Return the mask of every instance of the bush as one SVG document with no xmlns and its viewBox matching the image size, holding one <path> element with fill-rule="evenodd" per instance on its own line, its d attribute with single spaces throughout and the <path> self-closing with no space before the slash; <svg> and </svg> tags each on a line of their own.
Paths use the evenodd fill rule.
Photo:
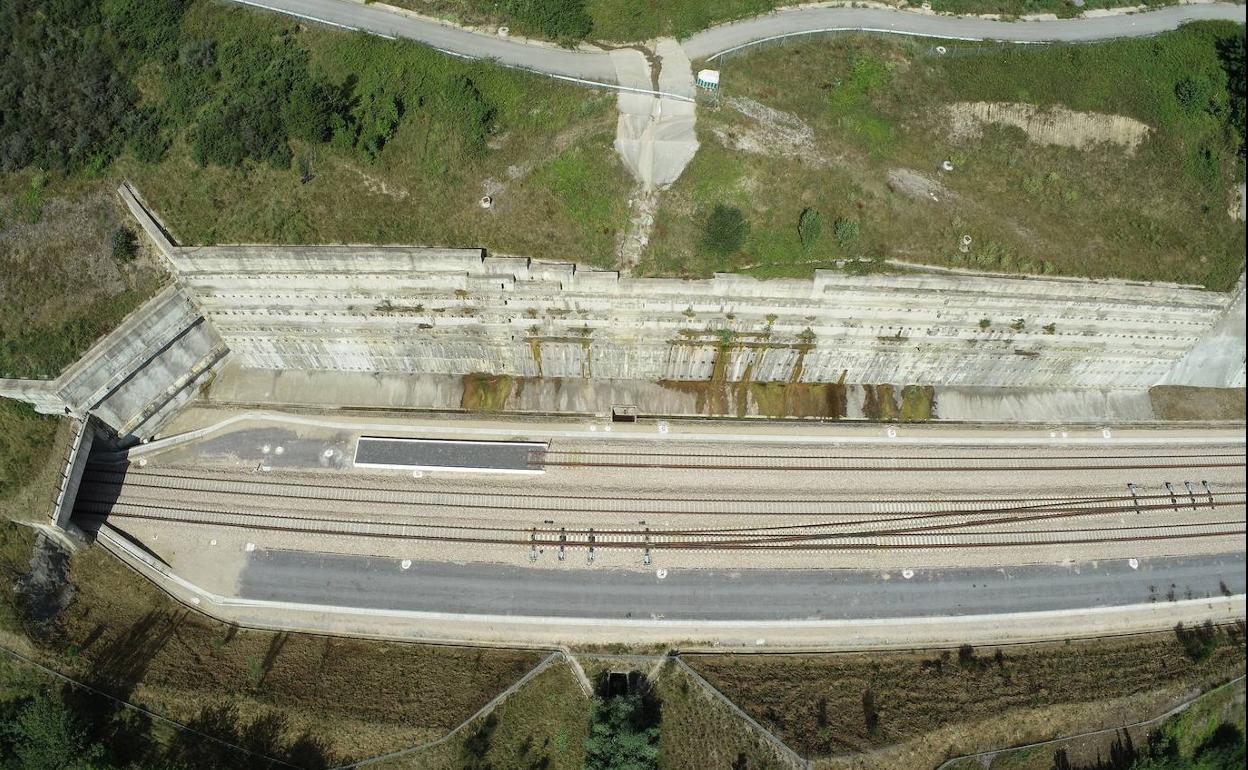
<svg viewBox="0 0 1248 770">
<path fill-rule="evenodd" d="M 503 0 L 503 11 L 515 19 L 520 27 L 540 34 L 545 37 L 568 43 L 579 41 L 588 36 L 592 29 L 592 20 L 585 8 L 585 0 Z"/>
<path fill-rule="evenodd" d="M 816 209 L 808 207 L 801 212 L 798 223 L 798 234 L 802 247 L 808 251 L 812 249 L 814 245 L 820 238 L 822 234 L 822 218 L 820 212 Z"/>
<path fill-rule="evenodd" d="M 113 258 L 120 262 L 129 262 L 133 260 L 138 251 L 138 241 L 134 232 L 128 227 L 123 225 L 115 229 L 110 238 L 110 251 Z"/>
<path fill-rule="evenodd" d="M 743 214 L 738 208 L 717 204 L 710 213 L 704 225 L 702 244 L 709 250 L 722 257 L 730 256 L 741 248 L 749 231 L 749 225 Z"/>
<path fill-rule="evenodd" d="M 860 239 L 861 227 L 859 220 L 851 218 L 840 217 L 833 223 L 834 235 L 838 244 L 842 250 L 849 251 L 857 245 Z"/>
</svg>

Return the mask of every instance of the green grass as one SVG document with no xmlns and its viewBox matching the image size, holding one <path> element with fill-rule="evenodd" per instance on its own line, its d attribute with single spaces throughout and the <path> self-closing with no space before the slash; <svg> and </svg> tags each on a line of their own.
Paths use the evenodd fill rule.
<svg viewBox="0 0 1248 770">
<path fill-rule="evenodd" d="M 444 744 L 378 764 L 378 770 L 462 770 L 466 768 L 514 768 L 518 770 L 582 770 L 585 755 L 584 744 L 589 732 L 589 702 L 567 663 L 556 662 L 529 681 L 490 713 L 478 719 Z"/>
<path fill-rule="evenodd" d="M 1173 633 L 1123 639 L 1011 648 L 978 650 L 970 660 L 946 653 L 742 656 L 720 655 L 687 656 L 687 662 L 740 707 L 775 732 L 802 756 L 815 757 L 872 750 L 921 738 L 933 732 L 961 727 L 965 733 L 1002 715 L 1039 709 L 1032 725 L 1043 734 L 1043 709 L 1071 710 L 1089 704 L 1107 714 L 1112 699 L 1141 696 L 1166 689 L 1208 688 L 1242 673 L 1245 660 L 1241 633 L 1237 639 L 1219 647 L 1209 659 L 1199 664 L 1189 659 Z M 951 747 L 954 754 L 974 748 L 963 743 Z"/>
<path fill-rule="evenodd" d="M 164 278 L 159 268 L 146 258 L 124 263 L 111 257 L 110 237 L 123 220 L 119 204 L 108 185 L 97 180 L 52 178 L 36 172 L 0 175 L 0 295 L 0 377 L 53 378 L 95 341 L 153 293 Z"/>
<path fill-rule="evenodd" d="M 1037 14 L 1054 14 L 1060 17 L 1073 17 L 1084 11 L 1107 8 L 1132 7 L 1140 5 L 1158 7 L 1175 4 L 1176 0 L 1086 0 L 1082 8 L 1076 6 L 1066 0 L 931 0 L 931 8 L 939 13 L 960 14 L 1000 14 L 1006 16 L 1019 16 Z M 920 5 L 916 1 L 911 5 Z"/>
<path fill-rule="evenodd" d="M 1228 80 L 1218 57 L 1218 43 L 1244 29 L 1234 24 L 1201 23 L 1153 38 L 1078 45 L 1014 46 L 948 44 L 949 54 L 937 55 L 929 42 L 849 35 L 757 49 L 722 62 L 724 102 L 699 110 L 700 151 L 662 202 L 642 272 L 703 276 L 717 270 L 738 270 L 765 277 L 807 274 L 838 259 L 882 257 L 990 270 L 1199 283 L 1222 290 L 1231 287 L 1243 267 L 1244 227 L 1227 214 L 1232 189 L 1244 176 L 1237 143 L 1220 117 Z M 955 138 L 946 108 L 960 102 L 1018 102 L 1130 117 L 1151 128 L 1134 153 L 1105 142 L 1086 149 L 1035 144 L 1020 129 L 988 125 L 978 138 Z M 739 252 L 723 258 L 699 246 L 698 218 L 720 203 L 742 208 L 751 224 L 750 236 Z M 785 155 L 773 132 L 730 105 L 740 97 L 795 116 L 810 129 Z M 829 231 L 811 248 L 804 248 L 796 229 L 803 210 L 817 209 L 826 227 L 841 217 L 861 222 L 856 243 L 839 244 Z M 944 187 L 937 201 L 892 182 L 890 170 L 914 172 Z M 1184 105 L 1175 92 L 1186 82 L 1213 96 L 1212 111 Z M 974 246 L 968 255 L 958 252 L 958 238 L 971 234 Z M 736 148 L 743 138 L 754 138 L 754 150 Z M 938 170 L 947 158 L 955 164 L 952 174 Z"/>
<path fill-rule="evenodd" d="M 777 758 L 777 750 L 742 719 L 724 702 L 710 693 L 680 666 L 670 663 L 665 665 L 655 684 L 656 692 L 661 701 L 659 764 L 661 770 L 701 770 L 705 768 L 765 768 L 782 767 Z"/>
<path fill-rule="evenodd" d="M 0 501 L 12 499 L 49 459 L 49 454 L 57 429 L 58 421 L 56 417 L 38 414 L 27 404 L 0 398 Z"/>
</svg>

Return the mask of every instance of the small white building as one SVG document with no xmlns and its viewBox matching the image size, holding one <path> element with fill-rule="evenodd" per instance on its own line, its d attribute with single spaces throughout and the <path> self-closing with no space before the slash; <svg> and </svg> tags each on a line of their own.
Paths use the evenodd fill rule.
<svg viewBox="0 0 1248 770">
<path fill-rule="evenodd" d="M 703 69 L 697 73 L 696 80 L 697 86 L 706 89 L 714 91 L 719 89 L 720 75 L 719 70 Z"/>
</svg>

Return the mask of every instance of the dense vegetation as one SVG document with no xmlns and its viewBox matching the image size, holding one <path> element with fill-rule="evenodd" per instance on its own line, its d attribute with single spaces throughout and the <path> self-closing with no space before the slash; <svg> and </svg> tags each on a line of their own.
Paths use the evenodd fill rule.
<svg viewBox="0 0 1248 770">
<path fill-rule="evenodd" d="M 659 706 L 657 700 L 648 699 L 639 692 L 595 699 L 589 736 L 586 740 L 586 770 L 657 770 L 659 756 Z"/>
<path fill-rule="evenodd" d="M 465 131 L 467 146 L 482 148 L 495 111 L 468 76 L 429 77 L 417 94 L 399 93 L 377 81 L 363 82 L 349 76 L 336 82 L 309 70 L 309 53 L 291 40 L 292 27 L 273 37 L 235 33 L 220 36 L 184 34 L 181 22 L 191 0 L 59 0 L 50 4 L 32 0 L 16 0 L 0 8 L 0 28 L 7 30 L 0 47 L 0 170 L 12 170 L 31 164 L 61 172 L 102 167 L 128 146 L 141 161 L 158 162 L 181 130 L 188 129 L 193 158 L 201 165 L 237 166 L 249 159 L 286 169 L 292 163 L 291 139 L 353 148 L 368 159 L 375 158 L 397 129 L 406 111 L 426 107 Z"/>
</svg>

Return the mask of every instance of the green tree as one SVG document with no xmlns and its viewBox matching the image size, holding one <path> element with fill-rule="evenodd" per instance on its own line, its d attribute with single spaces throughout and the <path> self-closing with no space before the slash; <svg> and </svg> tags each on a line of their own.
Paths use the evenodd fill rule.
<svg viewBox="0 0 1248 770">
<path fill-rule="evenodd" d="M 18 709 L 11 717 L 0 724 L 0 745 L 9 751 L 17 762 L 10 767 L 26 770 L 106 770 L 105 751 L 101 745 L 89 743 L 86 727 L 59 701 L 40 694 Z"/>
<path fill-rule="evenodd" d="M 729 256 L 741 249 L 749 230 L 749 225 L 740 209 L 718 203 L 712 210 L 705 221 L 702 242 L 708 250 L 723 257 Z"/>
<path fill-rule="evenodd" d="M 586 741 L 586 770 L 653 770 L 658 767 L 658 745 L 659 731 L 657 727 L 645 725 L 645 705 L 640 695 L 632 694 L 596 700 L 592 719 L 590 736 Z"/>
</svg>

